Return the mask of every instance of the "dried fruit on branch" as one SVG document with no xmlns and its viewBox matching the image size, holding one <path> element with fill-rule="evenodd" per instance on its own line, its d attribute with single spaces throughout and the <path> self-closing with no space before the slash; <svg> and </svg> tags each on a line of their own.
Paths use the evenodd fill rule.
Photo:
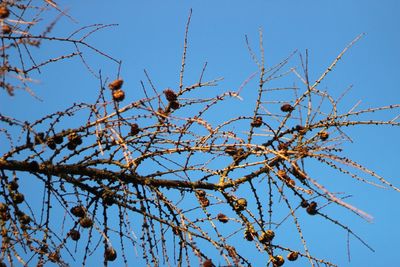
<svg viewBox="0 0 400 267">
<path fill-rule="evenodd" d="M 177 101 L 173 101 L 171 102 L 170 103 L 170 107 L 175 110 L 180 108 L 180 103 Z"/>
<path fill-rule="evenodd" d="M 298 258 L 298 252 L 292 251 L 294 252 L 290 252 L 287 256 L 287 259 L 290 261 L 296 261 Z"/>
<path fill-rule="evenodd" d="M 115 249 L 111 247 L 109 247 L 105 250 L 104 257 L 106 261 L 114 261 L 117 257 L 117 253 Z"/>
<path fill-rule="evenodd" d="M 73 207 L 72 207 L 70 211 L 74 216 L 79 217 L 84 217 L 86 214 L 85 208 L 82 206 L 75 206 Z"/>
<path fill-rule="evenodd" d="M 271 260 L 274 266 L 281 266 L 283 265 L 285 261 L 283 256 L 279 255 L 275 256 L 271 259 Z"/>
<path fill-rule="evenodd" d="M 46 143 L 48 147 L 52 150 L 55 150 L 56 149 L 56 145 L 55 141 L 51 138 L 48 138 L 47 142 Z"/>
<path fill-rule="evenodd" d="M 225 223 L 226 223 L 230 220 L 229 219 L 225 214 L 219 213 L 217 216 L 217 218 L 220 222 Z"/>
<path fill-rule="evenodd" d="M 212 260 L 210 259 L 208 259 L 204 261 L 202 267 L 213 267 L 214 266 Z"/>
<path fill-rule="evenodd" d="M 244 210 L 247 206 L 247 200 L 245 198 L 241 198 L 237 200 L 234 205 L 235 209 L 235 210 L 240 211 Z"/>
<path fill-rule="evenodd" d="M 309 205 L 306 210 L 308 214 L 313 215 L 317 214 L 317 203 L 313 201 L 309 204 Z"/>
<path fill-rule="evenodd" d="M 263 120 L 261 116 L 257 116 L 251 123 L 252 128 L 253 127 L 256 127 L 257 128 L 262 126 Z"/>
<path fill-rule="evenodd" d="M 80 239 L 80 235 L 79 231 L 75 230 L 76 229 L 71 229 L 68 234 L 71 238 L 72 240 L 76 241 Z"/>
<path fill-rule="evenodd" d="M 2 33 L 6 35 L 11 33 L 12 31 L 11 27 L 9 25 L 5 24 L 2 26 Z"/>
<path fill-rule="evenodd" d="M 112 92 L 112 96 L 113 98 L 116 102 L 120 102 L 124 100 L 125 98 L 125 94 L 123 90 L 121 89 L 117 89 Z"/>
<path fill-rule="evenodd" d="M 281 109 L 282 112 L 290 112 L 294 110 L 294 107 L 287 103 L 285 104 L 283 104 L 280 109 Z"/>
<path fill-rule="evenodd" d="M 25 199 L 24 195 L 21 193 L 16 193 L 12 195 L 12 199 L 15 204 L 21 204 Z"/>
<path fill-rule="evenodd" d="M 0 201 L 0 212 L 6 212 L 8 210 L 8 206 L 4 203 L 1 203 Z"/>
<path fill-rule="evenodd" d="M 31 221 L 31 219 L 29 215 L 23 213 L 19 218 L 20 223 L 24 225 L 26 225 L 30 223 Z"/>
<path fill-rule="evenodd" d="M 87 217 L 84 217 L 79 220 L 80 225 L 84 228 L 89 228 L 93 226 L 93 220 L 91 218 Z"/>
<path fill-rule="evenodd" d="M 319 138 L 323 141 L 327 140 L 329 138 L 329 134 L 327 132 L 323 131 L 324 132 L 319 132 L 318 134 Z"/>
<path fill-rule="evenodd" d="M 18 184 L 17 180 L 13 180 L 9 182 L 7 186 L 10 191 L 15 191 L 19 188 L 19 184 Z"/>
<path fill-rule="evenodd" d="M 274 239 L 275 235 L 274 231 L 270 230 L 268 230 L 266 231 L 261 233 L 259 237 L 259 239 L 260 243 L 264 243 L 262 244 L 268 243 Z"/>
<path fill-rule="evenodd" d="M 244 233 L 244 235 L 245 239 L 249 241 L 253 241 L 254 239 L 255 234 L 256 236 L 256 231 L 255 233 L 254 229 L 246 229 Z"/>
<path fill-rule="evenodd" d="M 301 207 L 303 208 L 307 208 L 309 205 L 308 201 L 304 200 L 302 200 L 300 204 Z"/>
<path fill-rule="evenodd" d="M 173 102 L 177 100 L 177 95 L 173 90 L 168 88 L 169 89 L 164 90 L 164 93 L 166 98 L 169 102 Z"/>
<path fill-rule="evenodd" d="M 137 123 L 133 123 L 132 125 L 131 123 L 130 135 L 133 136 L 137 135 L 141 130 Z"/>
<path fill-rule="evenodd" d="M 299 132 L 299 134 L 305 134 L 307 131 L 305 127 L 300 125 L 296 125 L 295 130 Z"/>
<path fill-rule="evenodd" d="M 0 19 L 5 19 L 9 17 L 10 13 L 10 12 L 6 5 L 4 4 L 3 3 L 0 7 Z"/>
<path fill-rule="evenodd" d="M 110 83 L 109 82 L 109 86 L 108 84 L 109 89 L 113 90 L 117 90 L 121 88 L 122 86 L 124 81 L 122 79 L 118 79 L 116 80 L 115 80 Z"/>
<path fill-rule="evenodd" d="M 224 151 L 225 151 L 225 153 L 231 156 L 234 156 L 237 152 L 237 150 L 235 146 L 234 145 L 230 145 L 226 147 Z"/>
<path fill-rule="evenodd" d="M 53 138 L 54 142 L 57 144 L 62 144 L 63 142 L 63 136 L 61 135 L 55 135 Z"/>
</svg>

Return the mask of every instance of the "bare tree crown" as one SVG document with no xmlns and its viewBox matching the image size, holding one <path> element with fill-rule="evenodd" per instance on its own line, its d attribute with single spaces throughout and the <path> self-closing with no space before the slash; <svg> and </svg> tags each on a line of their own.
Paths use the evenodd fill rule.
<svg viewBox="0 0 400 267">
<path fill-rule="evenodd" d="M 42 19 L 47 11 L 54 10 L 74 20 L 53 1 L 21 1 L 7 0 L 0 4 L 2 59 L 0 71 L 0 87 L 11 96 L 17 89 L 35 93 L 29 88 L 33 75 L 46 65 L 77 56 L 100 83 L 97 98 L 93 103 L 77 103 L 32 122 L 0 113 L 1 156 L 0 161 L 0 188 L 1 266 L 42 266 L 50 262 L 63 266 L 86 265 L 89 258 L 97 254 L 105 266 L 110 262 L 119 260 L 129 267 L 133 250 L 150 266 L 216 266 L 220 265 L 253 266 L 256 257 L 262 257 L 267 266 L 281 266 L 293 261 L 301 261 L 304 266 L 337 266 L 313 253 L 302 230 L 305 216 L 309 224 L 318 216 L 341 228 L 372 250 L 367 243 L 348 226 L 324 210 L 327 205 L 337 205 L 367 220 L 371 219 L 370 215 L 346 201 L 347 195 L 330 191 L 321 176 L 311 175 L 314 165 L 362 182 L 399 191 L 397 187 L 380 175 L 346 156 L 342 144 L 352 140 L 346 133 L 346 128 L 363 125 L 399 126 L 398 113 L 399 104 L 363 109 L 356 106 L 344 112 L 337 107 L 347 92 L 335 99 L 320 85 L 350 47 L 363 36 L 358 36 L 340 53 L 315 81 L 309 77 L 307 53 L 294 52 L 278 64 L 267 68 L 264 57 L 262 31 L 259 40 L 259 53 L 255 52 L 246 37 L 247 47 L 258 71 L 236 89 L 217 94 L 212 91 L 205 95 L 199 91 L 218 85 L 222 78 L 206 80 L 207 63 L 194 81 L 185 81 L 185 73 L 190 16 L 186 25 L 179 82 L 174 88 L 157 89 L 148 72 L 140 85 L 146 97 L 142 99 L 134 99 L 127 94 L 123 77 L 108 78 L 90 67 L 81 48 L 88 49 L 121 68 L 121 62 L 87 42 L 87 37 L 111 25 L 94 25 L 81 28 L 64 37 L 51 36 L 56 20 L 43 25 Z M 37 62 L 30 49 L 39 48 L 43 42 L 71 44 L 75 52 Z M 258 80 L 256 99 L 252 102 L 242 98 L 242 92 L 251 78 Z M 233 106 L 224 103 L 230 100 L 252 106 L 252 112 L 231 117 Z M 280 241 L 289 227 L 298 235 L 291 244 Z M 65 127 L 72 121 L 79 126 L 74 128 Z M 295 85 L 286 83 L 286 78 L 295 79 Z M 381 117 L 375 120 L 371 113 L 380 113 Z M 229 117 L 221 121 L 217 112 Z M 251 249 L 253 254 L 243 253 L 244 248 Z M 297 59 L 300 67 L 292 66 Z"/>
</svg>

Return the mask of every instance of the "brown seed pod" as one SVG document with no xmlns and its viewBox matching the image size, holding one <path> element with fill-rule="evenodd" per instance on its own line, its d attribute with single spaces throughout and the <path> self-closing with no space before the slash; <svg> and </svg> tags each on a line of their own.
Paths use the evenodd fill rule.
<svg viewBox="0 0 400 267">
<path fill-rule="evenodd" d="M 111 247 L 109 247 L 105 250 L 104 255 L 104 257 L 106 261 L 114 261 L 117 257 L 117 253 L 115 249 Z"/>
<path fill-rule="evenodd" d="M 80 239 L 80 232 L 74 229 L 71 229 L 68 234 L 68 236 L 70 236 L 72 240 L 76 241 Z"/>
<path fill-rule="evenodd" d="M 3 211 L 5 212 L 0 212 L 0 219 L 3 221 L 7 221 L 11 218 L 9 212 L 7 211 Z"/>
<path fill-rule="evenodd" d="M 172 231 L 174 235 L 179 235 L 180 230 L 179 229 L 178 227 L 174 227 L 173 229 L 172 227 Z"/>
<path fill-rule="evenodd" d="M 204 261 L 202 267 L 213 267 L 214 265 L 211 259 L 208 259 Z"/>
<path fill-rule="evenodd" d="M 302 200 L 300 204 L 301 207 L 303 208 L 307 208 L 309 205 L 308 201 L 304 200 Z"/>
<path fill-rule="evenodd" d="M 288 150 L 289 146 L 289 144 L 285 143 L 279 143 L 278 146 L 278 150 L 284 150 L 284 151 Z"/>
<path fill-rule="evenodd" d="M 168 114 L 163 108 L 159 107 L 157 111 L 159 119 L 161 122 L 165 120 L 168 115 Z"/>
<path fill-rule="evenodd" d="M 329 138 L 329 134 L 326 132 L 319 132 L 318 134 L 319 138 L 323 141 L 327 140 Z"/>
<path fill-rule="evenodd" d="M 279 170 L 278 170 L 277 174 L 280 178 L 285 179 L 283 178 L 287 177 L 287 174 L 285 170 L 281 169 Z"/>
<path fill-rule="evenodd" d="M 37 264 L 36 267 L 43 267 L 44 265 L 44 260 L 42 259 L 40 259 Z"/>
<path fill-rule="evenodd" d="M 4 203 L 0 202 L 0 212 L 6 212 L 8 210 L 8 206 Z"/>
<path fill-rule="evenodd" d="M 11 27 L 9 25 L 5 24 L 2 26 L 2 33 L 6 35 L 10 34 L 12 31 Z"/>
<path fill-rule="evenodd" d="M 225 223 L 226 223 L 230 220 L 229 219 L 225 214 L 219 213 L 217 216 L 217 218 L 220 222 Z"/>
<path fill-rule="evenodd" d="M 261 233 L 261 235 L 259 237 L 259 241 L 264 244 L 269 242 L 272 241 L 275 236 L 275 235 L 274 231 L 271 230 L 267 230 L 267 231 Z"/>
<path fill-rule="evenodd" d="M 83 141 L 82 140 L 81 136 L 77 135 L 75 139 L 73 141 L 77 146 L 82 144 Z"/>
<path fill-rule="evenodd" d="M 244 149 L 242 148 L 238 148 L 240 149 L 237 149 L 236 153 L 233 157 L 233 160 L 237 161 L 243 158 L 244 153 Z"/>
<path fill-rule="evenodd" d="M 10 13 L 10 12 L 6 5 L 1 5 L 0 8 L 0 19 L 4 19 L 9 17 Z"/>
<path fill-rule="evenodd" d="M 39 132 L 36 136 L 35 134 L 34 140 L 35 144 L 40 144 L 44 143 L 45 137 L 44 139 L 45 135 L 43 132 Z"/>
<path fill-rule="evenodd" d="M 19 188 L 19 184 L 18 184 L 17 180 L 13 180 L 9 182 L 7 186 L 10 191 L 15 191 Z"/>
<path fill-rule="evenodd" d="M 274 266 L 281 266 L 283 265 L 285 261 L 283 256 L 279 255 L 276 256 L 275 256 L 272 258 L 272 262 Z"/>
<path fill-rule="evenodd" d="M 114 204 L 115 202 L 114 203 L 114 198 L 115 192 L 108 189 L 106 189 L 102 194 L 102 199 L 104 204 L 110 206 Z"/>
<path fill-rule="evenodd" d="M 254 230 L 252 230 L 246 229 L 244 233 L 244 236 L 247 241 L 252 241 L 254 240 L 254 236 L 255 234 Z"/>
<path fill-rule="evenodd" d="M 131 123 L 130 135 L 133 136 L 137 135 L 141 130 L 138 125 L 139 124 L 134 123 L 132 125 Z"/>
<path fill-rule="evenodd" d="M 253 127 L 256 127 L 257 128 L 262 126 L 263 121 L 261 116 L 257 116 L 251 123 L 252 128 Z"/>
<path fill-rule="evenodd" d="M 114 90 L 112 93 L 112 95 L 113 99 L 117 102 L 120 102 L 124 100 L 125 96 L 125 94 L 123 90 L 121 89 L 116 89 L 118 90 Z"/>
<path fill-rule="evenodd" d="M 313 215 L 317 214 L 317 203 L 313 201 L 309 204 L 309 205 L 306 210 L 308 214 Z"/>
<path fill-rule="evenodd" d="M 73 131 L 71 131 L 68 135 L 67 137 L 70 142 L 73 142 L 76 137 L 77 137 L 77 133 Z"/>
<path fill-rule="evenodd" d="M 80 225 L 84 228 L 89 228 L 93 226 L 93 220 L 88 217 L 84 217 L 79 220 Z"/>
<path fill-rule="evenodd" d="M 174 110 L 181 108 L 180 107 L 180 103 L 177 101 L 174 101 L 170 102 L 170 107 Z"/>
<path fill-rule="evenodd" d="M 72 151 L 73 150 L 75 150 L 77 146 L 74 142 L 70 142 L 67 144 L 67 148 Z"/>
<path fill-rule="evenodd" d="M 75 132 L 70 132 L 72 133 L 69 133 L 68 137 L 69 143 L 73 144 L 72 145 L 73 147 L 73 145 L 77 146 L 82 144 L 82 137 Z"/>
<path fill-rule="evenodd" d="M 177 100 L 177 96 L 175 92 L 171 89 L 167 88 L 169 89 L 164 90 L 164 93 L 166 98 L 169 102 L 173 102 Z"/>
<path fill-rule="evenodd" d="M 210 204 L 210 202 L 207 198 L 203 197 L 199 199 L 200 203 L 202 207 L 208 207 Z"/>
<path fill-rule="evenodd" d="M 16 193 L 12 195 L 12 199 L 15 204 L 21 204 L 24 200 L 24 195 L 21 193 Z"/>
<path fill-rule="evenodd" d="M 63 142 L 63 136 L 61 135 L 57 135 L 53 136 L 53 139 L 56 144 L 62 144 Z"/>
<path fill-rule="evenodd" d="M 290 252 L 287 256 L 287 259 L 290 261 L 296 261 L 298 258 L 298 252 L 292 251 L 294 252 Z"/>
<path fill-rule="evenodd" d="M 306 131 L 305 127 L 300 125 L 296 125 L 295 130 L 297 131 L 301 134 L 305 134 L 306 132 Z"/>
<path fill-rule="evenodd" d="M 206 196 L 206 192 L 203 190 L 196 190 L 195 192 L 198 197 L 205 197 Z"/>
<path fill-rule="evenodd" d="M 55 141 L 51 138 L 49 138 L 46 142 L 47 146 L 52 150 L 55 150 L 56 149 L 56 145 Z"/>
<path fill-rule="evenodd" d="M 297 184 L 296 183 L 293 179 L 291 179 L 288 177 L 289 178 L 285 180 L 286 184 L 293 187 Z"/>
<path fill-rule="evenodd" d="M 236 201 L 234 206 L 237 211 L 241 211 L 245 209 L 247 206 L 247 200 L 245 198 L 241 198 Z"/>
<path fill-rule="evenodd" d="M 234 156 L 237 152 L 237 150 L 235 146 L 234 145 L 230 145 L 226 147 L 224 151 L 227 154 L 231 156 Z"/>
<path fill-rule="evenodd" d="M 21 224 L 26 225 L 30 223 L 31 221 L 31 220 L 30 216 L 26 214 L 21 214 L 23 215 L 19 217 L 19 220 Z"/>
<path fill-rule="evenodd" d="M 237 257 L 237 253 L 235 247 L 227 245 L 226 248 L 227 251 L 229 256 L 232 258 L 236 258 Z"/>
<path fill-rule="evenodd" d="M 45 253 L 49 252 L 48 251 L 48 245 L 47 244 L 43 244 L 40 248 L 40 252 Z"/>
<path fill-rule="evenodd" d="M 116 80 L 115 80 L 110 83 L 109 82 L 109 86 L 108 84 L 109 89 L 113 90 L 117 90 L 121 88 L 122 86 L 124 81 L 122 79 L 118 79 Z"/>
<path fill-rule="evenodd" d="M 82 206 L 75 206 L 71 208 L 70 211 L 74 216 L 79 217 L 81 218 L 85 216 L 86 214 L 85 208 Z"/>
<path fill-rule="evenodd" d="M 48 257 L 51 262 L 55 262 L 55 263 L 60 261 L 60 256 L 58 252 L 53 252 L 49 254 L 49 257 Z"/>
<path fill-rule="evenodd" d="M 280 109 L 281 109 L 282 112 L 290 112 L 294 110 L 294 107 L 287 103 L 286 103 L 282 105 Z"/>
</svg>

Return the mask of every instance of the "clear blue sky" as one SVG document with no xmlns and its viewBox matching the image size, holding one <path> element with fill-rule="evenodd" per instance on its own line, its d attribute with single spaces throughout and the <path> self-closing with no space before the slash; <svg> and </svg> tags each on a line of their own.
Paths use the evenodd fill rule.
<svg viewBox="0 0 400 267">
<path fill-rule="evenodd" d="M 323 84 L 333 95 L 337 95 L 350 85 L 354 86 L 343 107 L 348 108 L 358 100 L 362 100 L 362 107 L 400 103 L 400 88 L 398 79 L 400 75 L 400 0 L 375 1 L 316 0 L 212 1 L 87 1 L 58 1 L 60 6 L 68 7 L 71 15 L 79 21 L 79 25 L 74 25 L 64 18 L 55 29 L 55 33 L 69 32 L 80 26 L 95 23 L 118 23 L 118 27 L 103 30 L 89 38 L 97 47 L 123 62 L 121 72 L 127 87 L 127 97 L 137 99 L 143 96 L 138 83 L 144 78 L 143 69 L 147 69 L 157 88 L 174 87 L 178 85 L 184 29 L 190 7 L 193 11 L 189 37 L 187 80 L 197 78 L 204 62 L 208 62 L 206 78 L 225 77 L 219 86 L 223 90 L 238 88 L 256 69 L 245 46 L 244 35 L 248 35 L 255 48 L 258 42 L 258 28 L 263 28 L 267 65 L 276 64 L 295 49 L 303 52 L 308 49 L 310 57 L 310 70 L 312 79 L 316 79 L 346 45 L 360 33 L 367 33 L 344 57 Z M 353 195 L 350 202 L 374 216 L 374 222 L 370 224 L 347 212 L 339 214 L 354 230 L 377 251 L 372 253 L 355 239 L 351 239 L 351 262 L 347 262 L 346 233 L 318 219 L 306 220 L 306 238 L 309 242 L 310 250 L 316 255 L 330 259 L 340 266 L 400 266 L 397 256 L 400 245 L 400 211 L 398 205 L 400 194 L 390 190 L 381 190 L 358 183 L 343 183 L 342 190 Z M 32 87 L 43 102 L 37 101 L 24 92 L 17 92 L 15 97 L 10 99 L 3 91 L 0 101 L 0 112 L 13 115 L 22 120 L 33 119 L 80 101 L 94 101 L 97 95 L 98 83 L 87 71 L 78 60 L 67 60 L 44 69 L 42 75 L 36 77 L 40 82 Z M 355 141 L 348 149 L 347 155 L 368 166 L 400 187 L 400 179 L 398 169 L 400 145 L 397 139 L 400 134 L 399 128 L 372 128 L 351 131 Z M 117 70 L 116 65 L 93 54 L 87 54 L 89 64 L 96 70 L 102 69 L 103 74 L 113 80 Z M 35 54 L 43 58 L 60 55 L 62 47 L 57 48 L 45 46 Z M 251 88 L 245 88 L 245 100 L 250 103 L 255 94 L 251 94 Z M 301 266 L 293 264 L 286 266 Z"/>
</svg>

